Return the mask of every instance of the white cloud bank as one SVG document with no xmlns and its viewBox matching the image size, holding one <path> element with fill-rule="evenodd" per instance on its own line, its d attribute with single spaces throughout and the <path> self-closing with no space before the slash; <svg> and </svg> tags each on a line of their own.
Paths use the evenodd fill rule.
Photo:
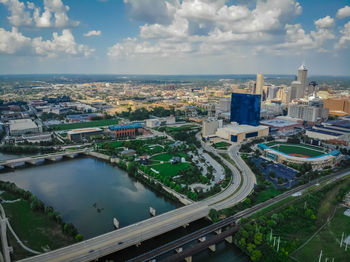
<svg viewBox="0 0 350 262">
<path fill-rule="evenodd" d="M 8 9 L 11 15 L 7 18 L 12 26 L 20 27 L 23 26 L 27 27 L 50 28 L 56 28 L 73 27 L 79 25 L 79 21 L 70 20 L 67 14 L 69 10 L 69 6 L 63 4 L 62 0 L 44 0 L 44 11 L 39 7 L 35 6 L 35 4 L 31 2 L 27 2 L 25 3 L 18 0 L 0 0 L 0 3 L 4 4 Z"/>
<path fill-rule="evenodd" d="M 43 40 L 42 37 L 39 37 L 32 39 L 23 35 L 19 32 L 17 28 L 13 27 L 11 31 L 7 31 L 0 27 L 0 53 L 7 54 L 14 54 L 16 53 L 28 55 L 34 55 L 51 58 L 67 55 L 70 56 L 89 56 L 94 50 L 85 45 L 79 44 L 76 43 L 73 35 L 69 29 L 63 29 L 61 35 L 56 32 L 52 34 L 52 40 Z"/>
</svg>

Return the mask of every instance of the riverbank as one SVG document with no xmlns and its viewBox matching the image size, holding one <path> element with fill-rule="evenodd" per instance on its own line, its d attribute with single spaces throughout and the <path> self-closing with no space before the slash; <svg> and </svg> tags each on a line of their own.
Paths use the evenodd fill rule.
<svg viewBox="0 0 350 262">
<path fill-rule="evenodd" d="M 36 199 L 30 192 L 21 189 L 12 184 L 1 181 L 0 188 L 5 191 L 0 196 L 2 200 L 2 205 L 5 213 L 13 230 L 18 237 L 28 248 L 38 252 L 43 252 L 70 245 L 76 242 L 75 238 L 72 236 L 71 232 L 64 231 L 68 224 L 64 223 L 59 214 L 50 207 L 41 206 L 41 208 L 34 203 L 40 205 L 41 201 Z M 12 246 L 14 250 L 12 257 L 13 260 L 19 260 L 34 255 L 34 254 L 24 249 L 18 242 L 13 235 L 10 230 L 7 230 L 7 235 L 9 242 L 9 246 Z M 70 225 L 75 235 L 77 235 L 74 226 Z"/>
</svg>

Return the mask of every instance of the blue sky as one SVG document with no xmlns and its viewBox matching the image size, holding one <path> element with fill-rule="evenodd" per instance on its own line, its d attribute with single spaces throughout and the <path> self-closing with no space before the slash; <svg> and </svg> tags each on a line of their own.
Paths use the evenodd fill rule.
<svg viewBox="0 0 350 262">
<path fill-rule="evenodd" d="M 254 74 L 258 72 L 274 74 L 295 74 L 298 66 L 304 62 L 312 75 L 350 75 L 350 1 L 342 0 L 320 0 L 316 1 L 304 0 L 181 0 L 49 0 L 0 0 L 0 74 L 35 73 L 153 74 Z"/>
</svg>

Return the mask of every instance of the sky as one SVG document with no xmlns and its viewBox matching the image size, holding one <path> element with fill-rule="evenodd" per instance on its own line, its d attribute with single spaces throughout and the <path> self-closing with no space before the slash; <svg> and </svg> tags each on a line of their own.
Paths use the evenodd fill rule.
<svg viewBox="0 0 350 262">
<path fill-rule="evenodd" d="M 310 75 L 350 75 L 350 0 L 180 0 L 0 0 L 0 74 L 129 74 L 265 74 L 296 74 L 298 67 L 305 63 Z"/>
</svg>

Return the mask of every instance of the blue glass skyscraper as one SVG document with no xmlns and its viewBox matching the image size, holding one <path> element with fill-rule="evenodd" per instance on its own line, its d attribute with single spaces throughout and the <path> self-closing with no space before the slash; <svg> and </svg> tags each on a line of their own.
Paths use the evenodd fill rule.
<svg viewBox="0 0 350 262">
<path fill-rule="evenodd" d="M 252 94 L 236 93 L 232 93 L 231 104 L 231 110 L 230 121 L 239 123 L 237 124 L 242 124 L 255 126 L 259 126 L 260 117 L 260 113 L 261 95 Z"/>
</svg>

